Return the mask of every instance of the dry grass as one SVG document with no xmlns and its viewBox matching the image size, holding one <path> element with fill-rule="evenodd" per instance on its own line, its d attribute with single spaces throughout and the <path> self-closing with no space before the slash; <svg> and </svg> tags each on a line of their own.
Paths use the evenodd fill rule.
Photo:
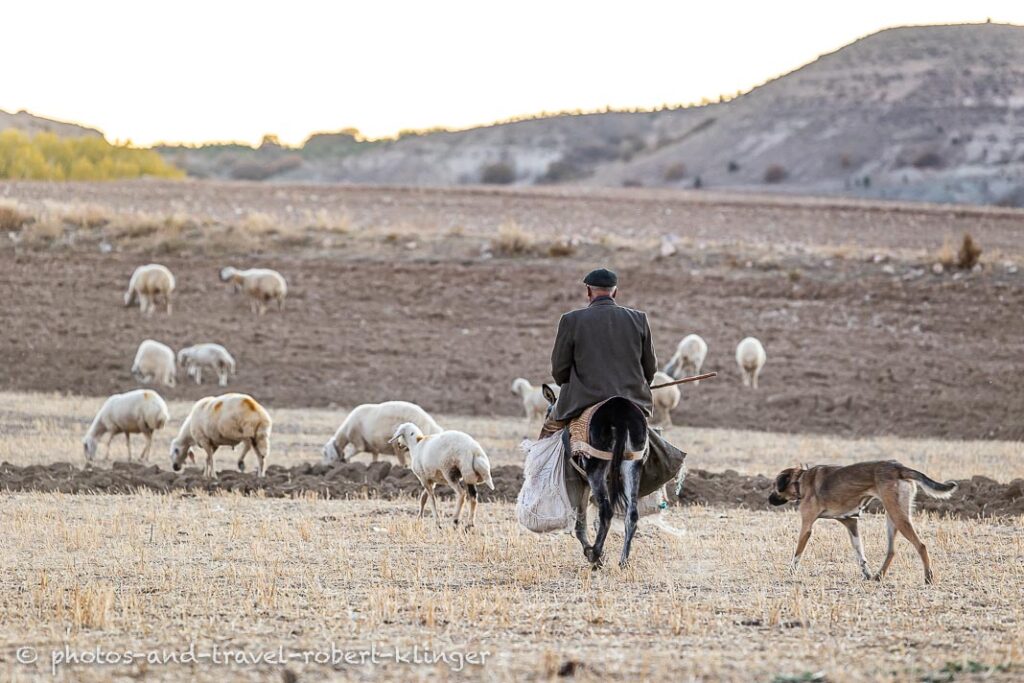
<svg viewBox="0 0 1024 683">
<path fill-rule="evenodd" d="M 492 680 L 548 679 L 577 661 L 576 678 L 778 680 L 821 672 L 831 681 L 915 680 L 959 667 L 980 669 L 994 680 L 1014 680 L 1021 672 L 1024 636 L 1019 597 L 1024 589 L 1024 520 L 955 521 L 920 515 L 918 527 L 931 552 L 940 583 L 926 589 L 916 556 L 903 541 L 886 584 L 862 582 L 839 524 L 820 523 L 796 577 L 786 571 L 798 524 L 796 513 L 672 508 L 668 522 L 689 532 L 681 540 L 644 529 L 634 546 L 633 565 L 624 571 L 613 566 L 594 574 L 584 568 L 577 542 L 564 533 L 536 537 L 516 527 L 511 505 L 484 504 L 475 531 L 466 536 L 415 518 L 415 501 L 336 501 L 186 494 L 128 496 L 0 495 L 0 675 L 9 680 L 49 676 L 47 665 L 19 665 L 12 654 L 20 646 L 36 647 L 48 663 L 51 649 L 139 651 L 225 648 L 249 651 L 377 647 L 490 653 L 486 666 L 452 674 L 445 664 L 358 669 L 347 675 L 402 680 L 485 676 Z M 692 467 L 769 473 L 786 464 L 895 457 L 944 478 L 980 473 L 1004 480 L 1024 474 L 1018 444 L 949 442 L 882 438 L 860 440 L 674 428 L 668 438 L 687 447 Z M 101 399 L 0 392 L 0 460 L 21 464 L 81 459 L 78 440 Z M 273 463 L 317 460 L 319 447 L 343 417 L 343 411 L 276 409 Z M 117 675 L 163 680 L 264 679 L 281 675 L 276 665 L 222 667 L 203 662 L 193 667 L 173 664 L 67 668 L 73 680 L 98 681 Z M 498 465 L 520 461 L 514 446 L 529 429 L 525 420 L 439 416 L 442 423 L 477 435 Z M 870 515 L 862 526 L 868 558 L 876 567 L 884 550 L 884 523 Z M 171 424 L 156 439 L 154 461 L 164 465 L 168 443 L 189 405 L 174 401 Z M 333 674 L 329 667 L 294 661 L 291 672 L 312 679 Z M 617 553 L 622 540 L 612 536 L 608 552 Z M 116 443 L 114 456 L 123 458 L 123 442 Z M 232 466 L 226 448 L 220 465 Z"/>
<path fill-rule="evenodd" d="M 697 429 L 676 426 L 666 431 L 666 437 L 689 453 L 688 466 L 715 471 L 732 469 L 741 473 L 773 475 L 785 467 L 803 463 L 844 463 L 877 459 L 896 459 L 940 479 L 964 479 L 978 474 L 1004 482 L 1024 477 L 1024 458 L 1020 457 L 1020 443 L 1001 441 L 951 441 L 881 437 L 850 439 L 820 435 L 795 435 L 719 429 Z M 80 441 L 103 399 L 47 394 L 0 393 L 0 426 L 6 438 L 0 439 L 0 461 L 21 465 L 67 461 L 83 464 Z M 275 423 L 271 462 L 288 466 L 304 462 L 318 462 L 322 445 L 334 432 L 346 414 L 344 410 L 276 408 L 268 405 Z M 446 427 L 466 431 L 478 439 L 488 452 L 492 465 L 522 464 L 518 445 L 524 437 L 536 435 L 538 426 L 520 418 L 506 418 L 441 415 L 437 419 Z M 184 402 L 170 402 L 171 423 L 155 436 L 153 461 L 165 467 L 169 443 L 192 404 Z M 218 467 L 234 467 L 235 459 L 228 448 L 218 452 Z M 125 458 L 123 439 L 117 439 L 113 448 L 113 459 Z M 141 449 L 141 440 L 132 447 L 137 454 Z"/>
<path fill-rule="evenodd" d="M 26 224 L 33 220 L 32 215 L 28 213 L 16 202 L 11 202 L 5 201 L 0 203 L 0 232 L 15 232 L 19 230 Z"/>
<path fill-rule="evenodd" d="M 467 535 L 414 518 L 414 502 L 271 500 L 233 496 L 76 496 L 22 494 L 0 498 L 0 591 L 0 638 L 7 680 L 29 675 L 47 678 L 50 650 L 184 650 L 193 641 L 198 652 L 217 647 L 254 652 L 282 647 L 289 651 L 376 646 L 489 653 L 485 668 L 469 667 L 461 676 L 494 680 L 548 679 L 574 661 L 580 680 L 659 679 L 770 680 L 822 671 L 829 681 L 915 680 L 953 664 L 979 663 L 995 681 L 1019 677 L 1023 634 L 1019 598 L 1024 586 L 1021 521 L 968 522 L 920 518 L 919 527 L 932 553 L 939 583 L 925 588 L 916 556 L 902 542 L 888 580 L 882 584 L 861 581 L 840 525 L 821 524 L 795 577 L 786 570 L 797 526 L 796 513 L 719 512 L 697 508 L 670 510 L 670 522 L 689 531 L 681 540 L 645 530 L 637 540 L 630 569 L 585 570 L 577 542 L 565 533 L 534 537 L 514 525 L 511 505 L 482 505 L 477 530 Z M 171 665 L 66 668 L 74 680 L 107 680 L 114 674 L 160 680 L 263 680 L 281 674 L 276 666 Z M 395 665 L 334 672 L 328 667 L 293 662 L 290 671 L 309 680 L 334 675 L 409 680 L 453 677 L 446 666 Z M 877 565 L 884 537 L 882 520 L 872 515 L 862 526 L 868 558 Z M 36 647 L 46 664 L 18 665 L 11 653 L 20 646 Z M 617 552 L 621 539 L 611 536 L 608 550 Z"/>
<path fill-rule="evenodd" d="M 502 223 L 499 227 L 497 235 L 491 241 L 491 249 L 495 255 L 509 257 L 530 255 L 536 252 L 537 246 L 537 239 L 535 235 L 522 227 L 514 221 L 509 220 Z"/>
</svg>

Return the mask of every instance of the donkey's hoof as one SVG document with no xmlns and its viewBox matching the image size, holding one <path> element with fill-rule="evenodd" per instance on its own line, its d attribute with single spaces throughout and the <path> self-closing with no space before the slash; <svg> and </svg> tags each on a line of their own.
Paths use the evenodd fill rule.
<svg viewBox="0 0 1024 683">
<path fill-rule="evenodd" d="M 601 566 L 601 557 L 593 546 L 587 546 L 584 550 L 585 557 L 590 564 L 592 569 L 596 569 Z"/>
<path fill-rule="evenodd" d="M 626 559 L 621 559 L 619 563 L 620 570 L 621 569 L 626 569 L 628 565 L 628 558 Z"/>
</svg>

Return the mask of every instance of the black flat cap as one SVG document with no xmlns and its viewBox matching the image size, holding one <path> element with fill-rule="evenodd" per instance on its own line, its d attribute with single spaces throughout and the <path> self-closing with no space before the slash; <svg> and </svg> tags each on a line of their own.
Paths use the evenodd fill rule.
<svg viewBox="0 0 1024 683">
<path fill-rule="evenodd" d="M 604 268 L 600 268 L 590 272 L 583 281 L 586 285 L 605 289 L 609 289 L 617 286 L 617 275 L 612 271 Z"/>
</svg>

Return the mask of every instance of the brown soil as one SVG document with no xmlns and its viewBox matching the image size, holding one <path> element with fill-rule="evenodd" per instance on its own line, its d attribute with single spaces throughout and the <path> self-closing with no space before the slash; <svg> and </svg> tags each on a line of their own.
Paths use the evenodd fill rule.
<svg viewBox="0 0 1024 683">
<path fill-rule="evenodd" d="M 132 269 L 152 256 L 31 250 L 18 255 L 0 250 L 0 287 L 5 305 L 0 340 L 0 387 L 21 391 L 58 391 L 98 397 L 136 387 L 129 372 L 138 343 L 149 337 L 177 347 L 204 341 L 223 342 L 237 358 L 239 371 L 230 388 L 251 393 L 271 408 L 290 406 L 346 406 L 397 398 L 415 401 L 433 413 L 518 415 L 522 408 L 508 388 L 514 376 L 545 379 L 556 322 L 562 313 L 580 305 L 579 276 L 592 262 L 571 259 L 439 260 L 374 260 L 282 255 L 228 260 L 278 267 L 291 283 L 286 309 L 255 321 L 243 300 L 230 294 L 216 276 L 226 259 L 200 255 L 159 259 L 175 271 L 179 285 L 174 315 L 145 318 L 120 302 Z M 890 434 L 952 438 L 1024 439 L 1024 393 L 1020 389 L 1020 340 L 1024 333 L 1024 281 L 1015 277 L 986 272 L 958 279 L 928 275 L 909 281 L 881 272 L 876 264 L 848 261 L 827 267 L 807 261 L 795 279 L 779 267 L 696 266 L 694 260 L 651 261 L 633 258 L 617 264 L 623 284 L 621 302 L 650 311 L 659 357 L 665 361 L 682 335 L 698 330 L 711 346 L 705 369 L 721 373 L 717 379 L 686 387 L 674 422 L 694 426 L 851 435 Z M 748 333 L 763 339 L 769 355 L 758 392 L 742 389 L 733 357 L 734 345 Z M 176 389 L 157 388 L 169 399 L 194 399 L 219 391 L 215 385 L 180 384 Z"/>
<path fill-rule="evenodd" d="M 263 482 L 253 474 L 221 469 L 215 482 L 207 481 L 198 468 L 187 468 L 178 473 L 139 463 L 114 463 L 111 469 L 83 469 L 68 463 L 19 467 L 4 462 L 0 467 L 0 490 L 72 493 L 125 494 L 145 490 L 160 492 L 189 491 L 256 493 L 270 497 L 297 497 L 310 494 L 331 499 L 360 498 L 393 498 L 418 495 L 422 489 L 411 470 L 385 462 L 372 463 L 345 463 L 331 467 L 321 465 L 305 464 L 290 468 L 270 466 Z M 1018 479 L 1006 484 L 978 476 L 958 482 L 959 488 L 949 500 L 940 500 L 918 495 L 917 508 L 955 517 L 971 518 L 1024 515 L 1024 480 Z M 771 488 L 771 479 L 763 476 L 745 476 L 730 470 L 720 474 L 692 468 L 687 474 L 678 502 L 684 505 L 703 505 L 728 508 L 769 509 L 767 498 Z M 522 469 L 518 466 L 500 466 L 493 469 L 494 492 L 481 488 L 481 500 L 514 501 L 522 484 Z M 437 488 L 438 495 L 445 498 L 453 494 L 444 486 Z M 871 511 L 881 510 L 876 503 Z"/>
</svg>

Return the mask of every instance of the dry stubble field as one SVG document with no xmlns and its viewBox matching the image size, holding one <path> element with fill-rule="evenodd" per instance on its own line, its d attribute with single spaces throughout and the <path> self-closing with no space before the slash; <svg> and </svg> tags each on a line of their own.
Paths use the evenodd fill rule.
<svg viewBox="0 0 1024 683">
<path fill-rule="evenodd" d="M 593 261 L 608 262 L 627 276 L 631 303 L 650 309 L 662 356 L 683 332 L 707 331 L 719 379 L 686 396 L 669 437 L 690 452 L 690 467 L 766 475 L 795 462 L 840 462 L 896 457 L 941 479 L 986 475 L 1003 483 L 1022 476 L 1019 371 L 1020 306 L 1023 301 L 1021 212 L 620 191 L 425 191 L 201 183 L 7 184 L 0 193 L 40 220 L 0 249 L 6 322 L 0 336 L 0 460 L 18 465 L 81 462 L 79 440 L 102 395 L 133 387 L 127 369 L 138 339 L 151 335 L 177 346 L 209 336 L 238 350 L 240 387 L 268 403 L 275 420 L 274 463 L 309 463 L 352 403 L 401 394 L 480 438 L 497 466 L 520 461 L 514 446 L 528 430 L 506 385 L 516 373 L 541 380 L 554 318 L 577 303 L 571 284 Z M 533 536 L 515 526 L 511 504 L 482 504 L 478 529 L 464 536 L 416 519 L 413 500 L 270 499 L 232 494 L 66 495 L 28 492 L 0 496 L 0 674 L 5 679 L 50 678 L 52 652 L 133 652 L 158 659 L 194 647 L 200 662 L 59 666 L 63 680 L 338 678 L 661 678 L 787 681 L 1019 679 L 1023 658 L 1021 517 L 960 521 L 919 514 L 919 529 L 932 554 L 939 583 L 926 588 L 910 545 L 902 541 L 888 581 L 862 583 L 840 526 L 819 525 L 797 576 L 786 571 L 797 528 L 796 514 L 756 509 L 677 507 L 665 513 L 685 537 L 643 529 L 629 569 L 586 570 L 576 541 L 565 535 Z M 259 326 L 215 283 L 215 269 L 227 260 L 281 266 L 295 285 L 288 309 Z M 180 275 L 182 294 L 174 317 L 145 320 L 116 306 L 131 267 L 152 259 L 168 262 Z M 765 338 L 771 358 L 758 394 L 740 392 L 728 356 L 742 329 Z M 316 664 L 333 642 L 338 649 L 409 653 L 416 645 L 449 654 L 451 664 Z M 941 246 L 969 229 L 987 249 L 981 273 L 930 275 Z M 169 392 L 173 423 L 157 440 L 152 461 L 166 467 L 166 444 L 192 399 L 211 389 L 183 386 Z M 877 567 L 883 550 L 884 523 L 872 514 L 862 527 L 870 562 Z M 215 645 L 222 658 L 292 653 L 287 665 L 212 664 Z M 681 255 L 665 260 L 650 259 L 666 232 L 680 236 Z M 455 654 L 488 652 L 485 663 L 454 671 Z M 39 662 L 19 664 L 18 647 L 34 647 Z M 507 256 L 490 251 L 518 240 L 524 251 Z M 547 254 L 563 241 L 575 244 L 562 259 Z"/>
</svg>

